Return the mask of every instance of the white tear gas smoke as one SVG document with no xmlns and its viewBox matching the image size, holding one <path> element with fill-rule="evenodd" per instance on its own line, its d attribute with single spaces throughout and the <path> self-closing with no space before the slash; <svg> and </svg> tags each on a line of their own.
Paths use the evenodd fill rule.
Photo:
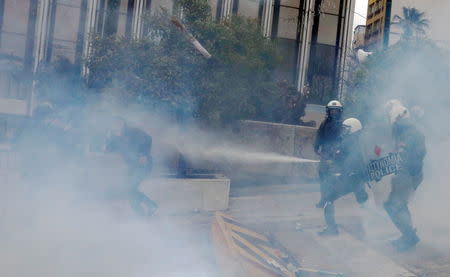
<svg viewBox="0 0 450 277">
<path fill-rule="evenodd" d="M 424 164 L 424 180 L 417 190 L 415 196 L 411 198 L 409 207 L 412 212 L 413 221 L 424 244 L 429 244 L 446 250 L 450 250 L 450 240 L 446 234 L 450 229 L 450 223 L 445 219 L 450 208 L 450 203 L 444 196 L 450 195 L 448 164 L 450 160 L 449 144 L 450 140 L 450 129 L 447 116 L 450 103 L 450 84 L 447 79 L 450 74 L 450 60 L 447 52 L 429 45 L 425 42 L 412 40 L 408 43 L 404 40 L 389 50 L 372 55 L 365 63 L 374 81 L 367 86 L 367 90 L 372 91 L 371 95 L 364 100 L 366 105 L 369 109 L 364 111 L 363 116 L 370 114 L 363 124 L 367 132 L 364 136 L 366 150 L 368 158 L 376 158 L 374 151 L 375 145 L 381 146 L 383 156 L 393 150 L 393 142 L 387 113 L 383 113 L 383 106 L 388 100 L 397 99 L 410 111 L 410 120 L 423 131 L 426 139 L 427 152 Z M 389 179 L 375 185 L 375 188 L 379 211 L 384 212 L 381 204 L 385 201 L 390 189 Z M 391 229 L 393 234 L 397 231 L 387 220 L 384 230 Z M 392 61 L 387 61 L 383 55 L 392 55 Z M 363 105 L 363 97 L 359 104 Z M 392 53 L 399 53 L 395 57 Z"/>
<path fill-rule="evenodd" d="M 71 125 L 78 121 L 81 134 L 77 137 L 79 144 L 88 144 L 87 150 L 80 149 L 81 159 L 73 158 L 73 154 L 55 153 L 51 149 L 44 154 L 45 158 L 30 162 L 29 168 L 38 173 L 41 168 L 46 172 L 30 178 L 2 182 L 0 189 L 0 242 L 3 246 L 0 251 L 0 275 L 5 276 L 116 276 L 216 276 L 208 229 L 199 232 L 192 232 L 192 226 L 184 229 L 175 218 L 143 219 L 133 216 L 127 201 L 127 172 L 113 156 L 103 157 L 102 148 L 111 115 L 121 116 L 132 126 L 139 127 L 154 137 L 153 152 L 156 163 L 163 150 L 157 149 L 164 144 L 180 150 L 182 154 L 193 159 L 247 163 L 296 163 L 310 161 L 304 159 L 250 150 L 239 144 L 235 144 L 227 138 L 219 139 L 223 134 L 210 133 L 193 127 L 171 125 L 165 115 L 140 112 L 133 107 L 122 107 L 113 105 L 107 97 L 100 102 L 94 103 L 83 111 L 77 108 L 61 110 L 55 115 L 65 121 L 68 117 Z M 32 136 L 26 138 L 26 142 L 19 151 L 33 149 L 41 138 Z M 63 129 L 71 130 L 72 126 Z M 43 139 L 54 139 L 50 136 Z"/>
<path fill-rule="evenodd" d="M 208 233 L 194 234 L 172 219 L 141 220 L 129 214 L 127 208 L 123 208 L 122 198 L 117 199 L 108 195 L 111 191 L 110 179 L 125 174 L 109 164 L 103 164 L 97 168 L 89 168 L 90 162 L 73 163 L 65 156 L 48 156 L 47 162 L 51 167 L 51 173 L 44 178 L 26 183 L 2 177 L 0 190 L 0 276 L 108 276 L 215 276 L 213 257 L 208 246 Z M 448 211 L 450 207 L 447 197 L 450 193 L 448 167 L 450 154 L 448 114 L 449 100 L 448 68 L 436 67 L 436 58 L 424 53 L 412 53 L 406 62 L 383 69 L 390 78 L 385 80 L 385 85 L 372 100 L 372 105 L 380 106 L 390 98 L 399 98 L 408 108 L 419 104 L 425 112 L 422 119 L 428 142 L 428 152 L 425 165 L 425 179 L 411 203 L 413 218 L 424 243 L 450 250 Z M 312 162 L 301 158 L 285 156 L 274 153 L 264 153 L 230 141 L 221 134 L 203 132 L 193 127 L 188 130 L 181 130 L 159 117 L 135 111 L 133 107 L 117 107 L 106 103 L 95 103 L 86 115 L 75 113 L 74 121 L 81 121 L 84 129 L 82 140 L 90 142 L 92 149 L 95 143 L 102 144 L 102 133 L 108 126 L 107 116 L 114 114 L 122 115 L 130 123 L 147 131 L 154 139 L 156 145 L 174 145 L 188 158 L 250 163 L 293 163 Z M 390 138 L 388 133 L 368 133 L 368 144 L 371 152 L 374 145 L 386 141 L 383 151 L 389 151 Z M 388 221 L 377 227 L 396 231 Z M 91 110 L 104 109 L 106 117 L 99 117 Z M 159 149 L 154 149 L 155 160 L 161 154 Z M 258 3 L 258 1 L 240 1 L 244 3 Z M 31 145 L 36 137 L 29 137 Z M 119 208 L 111 207 L 112 202 Z M 32 161 L 38 169 L 37 161 Z M 85 171 L 95 171 L 91 175 Z"/>
<path fill-rule="evenodd" d="M 132 113 L 116 105 L 105 104 L 106 106 L 102 109 L 112 109 L 123 116 L 132 125 L 138 127 L 146 132 L 153 137 L 155 144 L 166 146 L 165 148 L 174 148 L 187 158 L 194 161 L 198 160 L 214 162 L 243 163 L 253 164 L 264 163 L 315 163 L 319 160 L 308 159 L 300 157 L 289 156 L 261 150 L 261 146 L 254 142 L 248 143 L 244 143 L 234 134 L 228 130 L 220 132 L 207 131 L 197 127 L 193 123 L 188 126 L 178 125 L 173 122 L 169 122 L 165 117 L 160 114 L 156 114 L 147 112 L 138 112 L 134 108 Z M 158 159 L 158 147 L 155 147 L 155 154 Z"/>
<path fill-rule="evenodd" d="M 86 200 L 86 195 L 78 195 L 61 188 L 61 184 L 36 193 L 19 189 L 16 185 L 1 186 L 0 209 L 1 213 L 0 242 L 3 246 L 0 250 L 0 276 L 34 276 L 38 277 L 51 276 L 164 276 L 216 276 L 210 252 L 203 247 L 207 233 L 195 234 L 185 230 L 172 221 L 154 219 L 145 221 L 129 215 L 121 216 L 107 208 L 106 202 L 100 201 L 95 202 Z"/>
<path fill-rule="evenodd" d="M 108 276 L 215 276 L 214 257 L 209 246 L 209 229 L 198 231 L 193 225 L 179 224 L 176 218 L 161 218 L 145 219 L 135 216 L 129 206 L 127 198 L 127 173 L 120 162 L 110 162 L 112 157 L 103 158 L 102 147 L 95 147 L 96 143 L 102 145 L 104 138 L 104 131 L 109 125 L 108 118 L 119 112 L 109 109 L 106 117 L 97 117 L 98 113 L 90 112 L 104 105 L 97 103 L 85 112 L 79 109 L 73 114 L 65 110 L 56 115 L 60 118 L 71 118 L 72 122 L 83 122 L 79 127 L 82 132 L 77 142 L 90 144 L 88 152 L 82 154 L 81 160 L 77 160 L 75 153 L 61 153 L 51 148 L 46 148 L 38 160 L 29 160 L 26 168 L 33 171 L 31 175 L 18 168 L 19 173 L 28 175 L 28 178 L 13 178 L 18 173 L 12 170 L 6 173 L 1 170 L 2 182 L 0 189 L 0 276 Z M 28 136 L 19 148 L 14 147 L 15 151 L 23 152 L 40 150 L 41 136 Z M 45 133 L 43 140 L 55 140 L 59 143 L 65 143 L 64 139 Z M 141 116 L 129 110 L 124 115 L 137 118 Z M 158 130 L 152 129 L 152 134 Z"/>
<path fill-rule="evenodd" d="M 197 148 L 194 145 L 190 144 L 186 145 L 181 151 L 181 153 L 193 158 L 200 158 L 205 160 L 216 161 L 222 160 L 230 162 L 251 164 L 266 163 L 315 163 L 320 161 L 314 160 L 282 155 L 275 153 L 253 152 L 234 146 L 223 146 L 215 147 L 217 146 Z"/>
</svg>

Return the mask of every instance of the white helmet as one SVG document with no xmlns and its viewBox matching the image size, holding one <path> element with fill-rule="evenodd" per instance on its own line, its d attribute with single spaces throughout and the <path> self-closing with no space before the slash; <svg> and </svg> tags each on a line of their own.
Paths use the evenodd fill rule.
<svg viewBox="0 0 450 277">
<path fill-rule="evenodd" d="M 341 103 L 339 101 L 335 100 L 331 100 L 327 105 L 326 107 L 329 108 L 337 108 L 342 109 L 343 107 Z"/>
<path fill-rule="evenodd" d="M 362 125 L 360 121 L 358 119 L 354 118 L 349 118 L 345 120 L 344 120 L 342 124 L 346 131 L 346 134 L 351 134 L 356 132 L 362 129 Z"/>
<path fill-rule="evenodd" d="M 403 105 L 399 100 L 393 99 L 392 99 L 385 104 L 385 108 L 389 116 L 390 123 L 392 124 L 400 120 L 405 118 L 409 118 L 410 115 L 408 109 L 405 107 Z"/>
<path fill-rule="evenodd" d="M 340 120 L 342 115 L 343 108 L 342 104 L 338 101 L 337 100 L 333 100 L 329 102 L 326 107 L 326 111 L 327 117 L 336 119 Z"/>
<path fill-rule="evenodd" d="M 385 103 L 385 107 L 388 108 L 392 108 L 390 107 L 395 106 L 402 105 L 401 101 L 397 99 L 392 99 L 390 100 Z"/>
</svg>

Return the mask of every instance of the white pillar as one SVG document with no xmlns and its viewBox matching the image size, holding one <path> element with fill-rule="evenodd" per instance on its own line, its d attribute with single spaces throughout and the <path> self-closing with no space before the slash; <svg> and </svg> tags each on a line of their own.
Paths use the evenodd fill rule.
<svg viewBox="0 0 450 277">
<path fill-rule="evenodd" d="M 95 28 L 97 20 L 98 20 L 97 13 L 97 9 L 99 4 L 98 0 L 88 0 L 87 8 L 87 12 L 85 28 L 84 40 L 83 51 L 83 57 L 88 57 L 91 51 L 90 39 L 92 34 L 95 32 Z M 85 76 L 89 73 L 87 68 L 86 65 L 83 65 L 83 69 L 82 74 Z"/>
<path fill-rule="evenodd" d="M 40 0 L 38 3 L 37 19 L 36 24 L 35 34 L 36 38 L 34 48 L 34 56 L 33 73 L 36 73 L 41 63 L 45 60 L 47 50 L 48 42 L 49 29 L 51 14 L 51 5 L 50 0 Z M 28 113 L 32 117 L 34 109 L 36 105 L 36 89 L 37 81 L 33 78 L 32 84 L 29 102 L 28 109 Z"/>
<path fill-rule="evenodd" d="M 45 59 L 47 46 L 48 44 L 49 26 L 51 14 L 51 9 L 50 0 L 42 0 L 38 2 L 38 8 L 36 30 L 36 35 L 34 59 L 33 72 L 36 72 L 41 62 Z"/>
<path fill-rule="evenodd" d="M 341 33 L 341 42 L 339 54 L 338 73 L 338 86 L 339 98 L 344 98 L 346 90 L 345 81 L 348 77 L 346 68 L 348 63 L 347 61 L 348 57 L 348 52 L 351 51 L 352 44 L 353 22 L 354 9 L 355 5 L 355 0 L 346 0 L 344 5 L 345 9 L 343 15 L 344 16 L 343 21 Z"/>
<path fill-rule="evenodd" d="M 266 37 L 270 37 L 272 32 L 272 27 L 274 8 L 274 0 L 265 0 L 264 3 L 263 8 L 263 12 L 261 22 L 262 31 L 264 36 Z"/>
<path fill-rule="evenodd" d="M 314 12 L 315 0 L 306 0 L 304 7 L 299 7 L 304 10 L 302 10 L 303 15 L 302 17 L 302 21 L 300 24 L 301 31 L 300 32 L 300 44 L 297 65 L 298 69 L 297 86 L 297 90 L 302 91 L 305 84 L 309 61 L 310 55 L 311 38 L 312 32 L 312 27 L 314 19 Z"/>
<path fill-rule="evenodd" d="M 141 37 L 142 25 L 142 19 L 144 7 L 145 5 L 144 0 L 135 0 L 134 5 L 133 12 L 132 31 L 132 36 L 134 39 L 138 39 Z"/>
<path fill-rule="evenodd" d="M 235 2 L 232 0 L 223 0 L 222 3 L 221 12 L 221 16 L 220 14 L 221 19 L 226 19 L 230 17 L 231 17 L 232 13 L 233 2 Z"/>
</svg>

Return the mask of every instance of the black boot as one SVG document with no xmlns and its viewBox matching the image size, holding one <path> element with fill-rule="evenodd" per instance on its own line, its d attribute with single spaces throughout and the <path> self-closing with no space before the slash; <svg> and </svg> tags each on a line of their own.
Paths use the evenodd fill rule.
<svg viewBox="0 0 450 277">
<path fill-rule="evenodd" d="M 317 205 L 315 205 L 316 207 L 317 208 L 324 208 L 325 204 L 325 201 L 321 198 L 319 202 L 315 204 Z"/>
<path fill-rule="evenodd" d="M 138 216 L 146 217 L 150 217 L 154 215 L 158 208 L 158 205 L 144 194 L 138 190 L 137 189 L 130 191 L 130 200 L 129 198 L 131 208 L 135 211 Z"/>
<path fill-rule="evenodd" d="M 384 206 L 393 223 L 402 234 L 400 238 L 396 240 L 391 242 L 392 246 L 399 252 L 407 251 L 416 245 L 420 241 L 416 234 L 416 230 L 413 228 L 410 213 L 406 203 L 402 205 L 395 205 L 395 203 L 389 202 L 385 202 Z"/>
<path fill-rule="evenodd" d="M 321 236 L 334 236 L 339 234 L 338 228 L 336 223 L 335 218 L 334 204 L 331 202 L 326 202 L 325 205 L 324 209 L 324 213 L 325 219 L 327 226 L 324 230 L 317 233 Z"/>
<path fill-rule="evenodd" d="M 323 236 L 335 236 L 339 234 L 339 232 L 337 226 L 337 225 L 333 226 L 328 226 L 323 230 L 319 232 L 318 231 L 318 235 Z"/>
<path fill-rule="evenodd" d="M 399 252 L 405 252 L 410 250 L 414 248 L 420 240 L 417 235 L 415 230 L 414 230 L 407 234 L 403 234 L 400 238 L 396 240 L 391 242 L 391 243 L 395 249 Z"/>
</svg>

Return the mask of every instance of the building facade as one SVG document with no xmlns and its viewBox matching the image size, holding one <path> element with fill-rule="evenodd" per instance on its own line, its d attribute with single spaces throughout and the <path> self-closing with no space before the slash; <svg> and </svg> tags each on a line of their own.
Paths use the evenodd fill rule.
<svg viewBox="0 0 450 277">
<path fill-rule="evenodd" d="M 89 40 L 91 33 L 107 35 L 116 34 L 129 37 L 138 38 L 142 35 L 142 16 L 144 12 L 154 12 L 163 7 L 171 13 L 174 4 L 171 0 L 0 0 L 0 69 L 9 69 L 15 67 L 30 74 L 30 81 L 19 82 L 10 76 L 7 70 L 0 70 L 0 101 L 6 102 L 10 99 L 25 101 L 30 113 L 33 102 L 33 75 L 42 66 L 53 62 L 62 56 L 79 67 L 82 74 L 86 74 L 88 69 L 83 66 L 83 60 L 91 52 Z M 207 0 L 211 7 L 213 16 L 218 20 L 236 14 L 259 19 L 261 30 L 265 36 L 279 41 L 279 52 L 284 58 L 285 63 L 277 71 L 278 77 L 294 82 L 300 92 L 307 83 L 311 86 L 320 85 L 325 89 L 337 91 L 340 87 L 341 69 L 345 62 L 346 51 L 351 48 L 351 40 L 354 0 Z"/>
<path fill-rule="evenodd" d="M 432 40 L 440 46 L 445 48 L 450 49 L 450 34 L 447 30 L 448 22 L 448 17 L 447 12 L 450 7 L 450 1 L 444 0 L 432 0 L 428 1 L 418 0 L 369 0 L 368 5 L 366 32 L 366 50 L 371 51 L 394 44 L 401 38 L 402 32 L 401 28 L 395 24 L 395 15 L 403 17 L 403 7 L 415 8 L 425 13 L 425 17 L 430 21 L 426 34 L 428 38 Z"/>
<path fill-rule="evenodd" d="M 363 49 L 365 46 L 365 42 L 366 26 L 364 25 L 359 25 L 355 27 L 353 37 L 353 42 L 352 49 L 354 50 Z"/>
<path fill-rule="evenodd" d="M 391 18 L 390 14 L 391 12 L 392 0 L 369 0 L 367 14 L 367 20 L 365 34 L 365 48 L 370 51 L 376 50 L 388 45 L 389 41 L 389 34 Z"/>
</svg>

